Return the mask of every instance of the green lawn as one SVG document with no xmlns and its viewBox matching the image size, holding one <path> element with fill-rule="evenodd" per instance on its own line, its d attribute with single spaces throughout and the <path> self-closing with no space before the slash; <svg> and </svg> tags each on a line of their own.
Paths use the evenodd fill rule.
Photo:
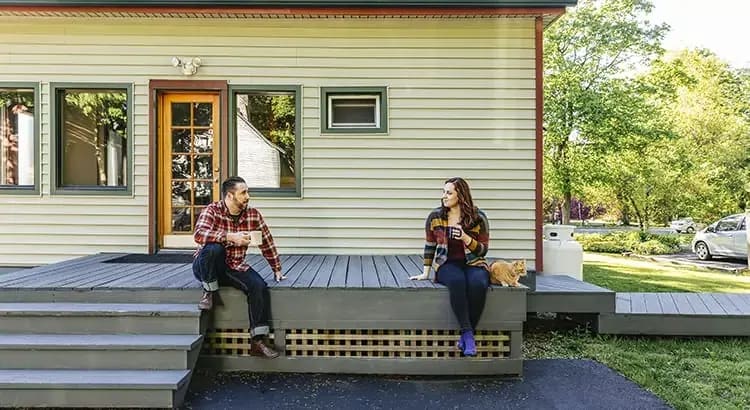
<svg viewBox="0 0 750 410">
<path fill-rule="evenodd" d="M 614 369 L 660 397 L 678 409 L 750 409 L 750 338 L 690 338 L 601 336 L 582 330 L 546 332 L 532 330 L 524 334 L 524 354 L 526 359 L 547 358 L 586 358 L 598 361 Z M 750 292 L 750 277 L 733 275 L 605 255 L 587 254 L 585 258 L 584 280 L 617 291 L 633 291 L 652 292 L 667 291 L 704 292 Z"/>
<path fill-rule="evenodd" d="M 645 260 L 613 255 L 586 253 L 583 274 L 585 281 L 619 292 L 707 292 L 730 293 L 750 293 L 750 276 L 746 276 L 670 264 L 660 264 Z"/>
</svg>

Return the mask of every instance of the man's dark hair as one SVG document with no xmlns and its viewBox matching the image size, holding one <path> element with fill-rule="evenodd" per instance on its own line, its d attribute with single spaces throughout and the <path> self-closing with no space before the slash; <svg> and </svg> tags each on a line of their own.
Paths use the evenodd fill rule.
<svg viewBox="0 0 750 410">
<path fill-rule="evenodd" d="M 226 196 L 228 192 L 230 192 L 234 190 L 237 184 L 246 184 L 246 181 L 242 177 L 236 176 L 231 176 L 226 179 L 222 184 L 222 197 Z"/>
</svg>

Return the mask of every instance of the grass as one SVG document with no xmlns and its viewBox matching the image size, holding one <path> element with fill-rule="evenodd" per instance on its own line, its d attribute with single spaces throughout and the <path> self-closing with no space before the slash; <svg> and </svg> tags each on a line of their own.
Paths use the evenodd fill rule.
<svg viewBox="0 0 750 410">
<path fill-rule="evenodd" d="M 592 359 L 609 366 L 658 396 L 677 409 L 750 409 L 750 338 L 687 338 L 665 337 L 631 337 L 599 335 L 579 329 L 564 331 L 538 331 L 531 329 L 524 333 L 524 356 L 528 359 L 557 358 Z M 663 291 L 706 292 L 750 292 L 750 277 L 729 274 L 606 255 L 585 254 L 584 280 L 617 291 L 659 292 Z"/>
<path fill-rule="evenodd" d="M 743 293 L 750 293 L 750 276 L 736 275 L 720 272 L 669 264 L 661 264 L 649 261 L 605 254 L 586 253 L 583 274 L 584 281 L 618 292 L 694 292 Z"/>
</svg>

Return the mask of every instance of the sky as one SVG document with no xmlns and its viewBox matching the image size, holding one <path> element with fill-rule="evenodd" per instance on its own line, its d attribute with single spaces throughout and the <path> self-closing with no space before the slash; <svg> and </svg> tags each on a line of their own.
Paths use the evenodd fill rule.
<svg viewBox="0 0 750 410">
<path fill-rule="evenodd" d="M 662 45 L 668 50 L 679 50 L 685 48 L 703 47 L 709 49 L 736 68 L 750 68 L 750 4 L 750 0 L 651 0 L 655 7 L 651 14 L 650 20 L 654 23 L 668 23 L 671 28 Z"/>
</svg>

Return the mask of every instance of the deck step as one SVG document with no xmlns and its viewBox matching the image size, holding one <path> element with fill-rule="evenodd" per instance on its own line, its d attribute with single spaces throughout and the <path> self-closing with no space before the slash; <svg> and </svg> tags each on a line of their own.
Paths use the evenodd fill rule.
<svg viewBox="0 0 750 410">
<path fill-rule="evenodd" d="M 13 407 L 173 407 L 179 404 L 184 396 L 191 374 L 191 370 L 72 370 L 35 369 L 31 370 L 0 370 L 0 405 Z"/>
<path fill-rule="evenodd" d="M 200 312 L 195 304 L 154 304 L 132 303 L 127 304 L 95 303 L 0 303 L 0 333 L 101 334 L 129 333 L 134 334 L 200 334 Z"/>
<path fill-rule="evenodd" d="M 156 369 L 160 370 L 192 368 L 197 358 L 203 337 L 199 335 L 135 335 L 131 334 L 87 335 L 38 334 L 0 334 L 0 369 Z"/>
</svg>

